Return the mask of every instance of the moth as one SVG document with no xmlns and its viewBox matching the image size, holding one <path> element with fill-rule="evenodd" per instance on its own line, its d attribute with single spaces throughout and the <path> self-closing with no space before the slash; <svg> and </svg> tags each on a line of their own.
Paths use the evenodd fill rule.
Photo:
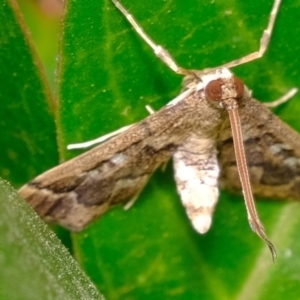
<svg viewBox="0 0 300 300">
<path fill-rule="evenodd" d="M 211 225 L 213 212 L 219 196 L 219 188 L 226 188 L 232 191 L 243 191 L 249 223 L 253 231 L 268 244 L 274 260 L 277 251 L 268 238 L 256 210 L 253 194 L 265 197 L 300 199 L 300 139 L 299 134 L 285 124 L 266 107 L 253 98 L 250 91 L 241 80 L 232 73 L 229 68 L 254 60 L 262 56 L 267 49 L 281 0 L 275 0 L 268 25 L 262 36 L 259 51 L 219 67 L 202 71 L 180 68 L 167 51 L 152 41 L 123 6 L 116 0 L 111 0 L 125 16 L 138 33 L 149 45 L 160 59 L 173 71 L 184 76 L 182 93 L 157 112 L 153 112 L 146 118 L 138 123 L 123 128 L 102 138 L 104 142 L 89 151 L 54 168 L 37 177 L 22 187 L 19 192 L 22 196 L 36 211 L 46 221 L 59 224 L 73 231 L 79 231 L 103 214 L 112 206 L 127 201 L 132 202 L 137 198 L 156 169 L 166 163 L 172 156 L 178 193 L 194 228 L 200 233 L 206 233 Z"/>
</svg>

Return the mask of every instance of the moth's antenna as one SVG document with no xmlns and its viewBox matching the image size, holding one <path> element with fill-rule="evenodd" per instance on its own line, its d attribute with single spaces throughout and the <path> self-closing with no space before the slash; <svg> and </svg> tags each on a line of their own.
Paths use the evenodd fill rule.
<svg viewBox="0 0 300 300">
<path fill-rule="evenodd" d="M 162 60 L 166 65 L 176 73 L 178 74 L 187 75 L 191 73 L 191 72 L 177 65 L 177 64 L 166 49 L 161 46 L 157 44 L 146 34 L 142 28 L 136 21 L 133 17 L 124 7 L 120 2 L 116 0 L 112 0 L 112 1 L 115 5 L 122 13 L 133 27 L 139 35 L 153 50 L 156 56 Z"/>
<path fill-rule="evenodd" d="M 166 49 L 161 46 L 156 44 L 143 30 L 140 25 L 136 22 L 132 15 L 128 12 L 120 2 L 116 0 L 111 0 L 115 5 L 122 13 L 140 36 L 153 50 L 156 56 L 160 58 L 168 67 L 178 74 L 187 75 L 191 73 L 191 72 L 177 65 L 175 61 Z M 279 9 L 282 0 L 275 0 L 272 10 L 270 14 L 269 22 L 267 28 L 263 32 L 260 42 L 260 46 L 259 50 L 241 58 L 225 64 L 219 67 L 231 68 L 257 59 L 263 56 L 268 47 L 269 43 L 273 30 L 275 22 Z"/>
<path fill-rule="evenodd" d="M 235 106 L 230 106 L 226 107 L 228 112 L 231 126 L 234 148 L 238 172 L 241 183 L 246 206 L 249 223 L 252 229 L 260 238 L 266 242 L 271 252 L 273 261 L 273 263 L 277 255 L 276 250 L 274 246 L 268 238 L 266 234 L 263 226 L 260 220 L 257 212 L 253 195 L 251 187 L 245 152 L 240 119 L 237 105 Z"/>
<path fill-rule="evenodd" d="M 260 47 L 258 51 L 252 53 L 241 58 L 225 64 L 220 67 L 230 68 L 243 64 L 244 64 L 262 57 L 267 49 L 269 44 L 270 40 L 273 30 L 275 22 L 279 9 L 281 2 L 281 0 L 275 0 L 273 6 L 272 10 L 270 14 L 269 22 L 267 27 L 263 32 L 263 34 L 260 41 Z"/>
</svg>

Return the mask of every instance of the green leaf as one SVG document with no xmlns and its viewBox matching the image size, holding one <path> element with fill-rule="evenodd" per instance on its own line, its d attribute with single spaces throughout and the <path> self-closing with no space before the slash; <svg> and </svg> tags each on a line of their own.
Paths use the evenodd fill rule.
<svg viewBox="0 0 300 300">
<path fill-rule="evenodd" d="M 88 277 L 83 273 L 78 264 L 71 256 L 55 235 L 12 188 L 7 182 L 0 180 L 0 234 L 1 238 L 0 249 L 0 299 L 31 299 L 103 299 Z"/>
<path fill-rule="evenodd" d="M 36 55 L 17 7 L 14 1 L 4 1 L 0 7 L 0 17 L 1 21 L 0 32 L 0 60 L 1 64 L 0 73 L 1 82 L 0 97 L 0 127 L 1 145 L 0 149 L 1 163 L 0 173 L 11 180 L 16 186 L 49 167 L 58 163 L 53 114 L 53 102 L 48 84 L 44 78 L 42 67 Z M 0 299 L 103 299 L 98 291 L 58 239 L 31 209 L 6 182 L 0 179 L 0 267 L 1 271 L 0 280 Z"/>
<path fill-rule="evenodd" d="M 0 175 L 18 185 L 32 178 L 47 168 L 55 165 L 58 161 L 55 127 L 53 118 L 54 108 L 54 102 L 40 62 L 36 54 L 32 44 L 28 38 L 28 32 L 24 25 L 23 21 L 17 8 L 15 1 L 8 1 L 4 0 L 0 8 L 0 17 L 1 21 L 0 30 L 0 80 L 1 84 L 0 95 L 0 129 L 1 143 L 0 152 L 1 162 Z"/>
</svg>

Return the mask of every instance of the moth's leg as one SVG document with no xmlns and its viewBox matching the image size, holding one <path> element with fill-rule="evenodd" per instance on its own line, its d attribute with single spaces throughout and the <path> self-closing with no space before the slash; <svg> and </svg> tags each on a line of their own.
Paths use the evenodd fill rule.
<svg viewBox="0 0 300 300">
<path fill-rule="evenodd" d="M 278 99 L 268 103 L 265 103 L 263 104 L 269 108 L 274 108 L 286 102 L 292 98 L 298 91 L 298 89 L 297 88 L 293 88 L 281 97 Z"/>
<path fill-rule="evenodd" d="M 129 210 L 134 204 L 137 200 L 140 194 L 138 194 L 136 195 L 126 203 L 123 207 L 124 210 Z"/>
<path fill-rule="evenodd" d="M 154 115 L 155 111 L 150 105 L 146 105 L 146 109 L 151 116 L 153 113 Z"/>
<path fill-rule="evenodd" d="M 132 182 L 136 188 L 134 195 L 131 197 L 123 207 L 124 210 L 129 210 L 135 203 L 138 199 L 145 186 L 149 180 L 150 175 L 144 175 L 139 178 L 133 179 L 133 182 Z M 126 184 L 126 180 L 125 182 L 120 184 L 123 186 Z"/>
<path fill-rule="evenodd" d="M 206 233 L 209 229 L 211 225 L 213 212 L 219 196 L 218 181 L 220 170 L 218 165 L 217 154 L 214 140 L 206 139 L 202 139 L 195 135 L 191 135 L 176 151 L 173 156 L 173 160 L 178 193 L 194 228 L 201 234 Z"/>
<path fill-rule="evenodd" d="M 120 2 L 116 0 L 112 0 L 112 1 L 115 5 L 122 13 L 133 27 L 139 35 L 153 50 L 156 56 L 162 60 L 168 67 L 178 74 L 187 75 L 191 73 L 187 70 L 178 66 L 174 59 L 171 56 L 168 51 L 161 46 L 156 44 L 143 30 L 140 25 L 136 22 L 132 15 L 128 12 Z"/>
<path fill-rule="evenodd" d="M 67 150 L 88 148 L 97 144 L 103 143 L 111 138 L 116 136 L 122 133 L 132 127 L 135 123 L 123 127 L 117 130 L 100 137 L 86 142 L 80 143 L 70 144 L 67 146 Z M 149 113 L 150 114 L 154 114 L 155 112 L 153 108 L 149 105 L 146 105 L 146 109 Z"/>
<path fill-rule="evenodd" d="M 104 142 L 113 137 L 118 135 L 132 127 L 132 126 L 136 124 L 132 124 L 123 127 L 117 130 L 100 137 L 93 140 L 81 143 L 71 144 L 70 143 L 67 147 L 68 150 L 74 149 L 78 149 L 87 148 Z"/>
<path fill-rule="evenodd" d="M 263 31 L 263 34 L 260 41 L 260 46 L 259 50 L 241 58 L 228 63 L 223 65 L 222 67 L 231 68 L 257 59 L 263 56 L 268 47 L 271 36 L 273 31 L 274 25 L 279 9 L 281 2 L 281 0 L 275 0 L 273 6 L 272 10 L 270 14 L 269 21 L 267 28 Z"/>
<path fill-rule="evenodd" d="M 115 136 L 116 136 L 122 133 L 130 128 L 134 125 L 137 123 L 135 123 L 123 127 L 117 130 L 100 137 L 93 140 L 81 143 L 71 144 L 70 143 L 67 147 L 68 150 L 74 149 L 78 149 L 87 148 L 104 142 Z M 195 87 L 192 87 L 180 94 L 175 98 L 168 103 L 167 105 L 169 106 L 174 105 L 183 99 L 187 97 L 195 91 Z M 147 105 L 146 108 L 150 115 L 154 113 L 156 112 L 150 107 L 152 106 Z"/>
</svg>

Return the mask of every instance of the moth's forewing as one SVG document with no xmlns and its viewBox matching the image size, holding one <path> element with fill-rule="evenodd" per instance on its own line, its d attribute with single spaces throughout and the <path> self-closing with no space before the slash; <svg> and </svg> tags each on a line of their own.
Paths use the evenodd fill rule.
<svg viewBox="0 0 300 300">
<path fill-rule="evenodd" d="M 73 231 L 81 230 L 89 223 L 101 215 L 111 206 L 136 197 L 144 187 L 152 173 L 163 163 L 169 160 L 174 151 L 183 141 L 189 133 L 189 126 L 195 126 L 194 118 L 188 116 L 195 113 L 195 107 L 190 107 L 191 102 L 195 100 L 192 96 L 190 102 L 188 98 L 176 105 L 164 108 L 133 126 L 129 129 L 112 139 L 75 158 L 52 169 L 39 176 L 20 189 L 20 194 L 36 211 L 41 217 L 50 222 L 57 223 Z"/>
</svg>

